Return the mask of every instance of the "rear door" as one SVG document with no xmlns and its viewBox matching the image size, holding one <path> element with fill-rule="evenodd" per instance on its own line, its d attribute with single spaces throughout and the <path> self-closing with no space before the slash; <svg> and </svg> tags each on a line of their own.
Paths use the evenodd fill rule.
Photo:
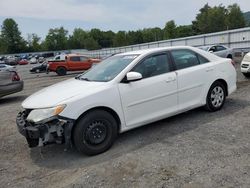
<svg viewBox="0 0 250 188">
<path fill-rule="evenodd" d="M 214 71 L 214 67 L 212 63 L 210 63 L 207 59 L 200 55 L 190 50 L 185 49 L 181 50 L 172 50 L 171 53 L 176 69 L 178 89 L 178 101 L 180 110 L 189 109 L 201 105 L 203 99 L 206 94 L 207 90 L 207 85 L 211 83 L 212 75 Z"/>
</svg>

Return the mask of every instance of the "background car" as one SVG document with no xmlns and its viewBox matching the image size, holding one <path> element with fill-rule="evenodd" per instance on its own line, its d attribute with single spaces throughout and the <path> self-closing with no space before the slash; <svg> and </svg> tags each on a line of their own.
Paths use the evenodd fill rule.
<svg viewBox="0 0 250 188">
<path fill-rule="evenodd" d="M 21 65 L 27 65 L 29 62 L 25 59 L 23 59 L 19 61 L 18 64 Z"/>
<path fill-rule="evenodd" d="M 46 72 L 47 71 L 47 67 L 48 63 L 47 62 L 43 62 L 43 63 L 31 68 L 30 71 L 32 73 L 37 73 Z"/>
<path fill-rule="evenodd" d="M 6 64 L 11 65 L 17 65 L 18 63 L 17 58 L 13 56 L 8 56 L 5 61 Z"/>
<path fill-rule="evenodd" d="M 244 76 L 248 78 L 250 77 L 250 52 L 246 54 L 243 59 L 241 63 L 241 71 Z"/>
<path fill-rule="evenodd" d="M 225 58 L 228 58 L 233 59 L 233 50 L 225 46 L 221 45 L 213 45 L 209 46 L 205 46 L 199 47 L 200 49 L 213 53 L 218 56 Z"/>
<path fill-rule="evenodd" d="M 60 76 L 67 74 L 67 71 L 78 71 L 87 70 L 91 68 L 93 64 L 96 64 L 100 62 L 102 60 L 90 58 L 83 55 L 72 54 L 68 54 L 65 58 L 65 60 L 61 60 L 55 61 L 57 60 L 49 61 L 48 62 L 48 71 L 55 72 Z"/>
<path fill-rule="evenodd" d="M 0 98 L 7 95 L 22 91 L 23 89 L 23 82 L 20 78 L 16 71 L 2 70 L 0 68 Z"/>
<path fill-rule="evenodd" d="M 13 66 L 5 64 L 0 64 L 0 70 L 4 70 L 15 71 L 15 66 Z"/>
<path fill-rule="evenodd" d="M 36 64 L 38 62 L 36 58 L 34 57 L 32 57 L 29 61 L 30 64 Z"/>
</svg>

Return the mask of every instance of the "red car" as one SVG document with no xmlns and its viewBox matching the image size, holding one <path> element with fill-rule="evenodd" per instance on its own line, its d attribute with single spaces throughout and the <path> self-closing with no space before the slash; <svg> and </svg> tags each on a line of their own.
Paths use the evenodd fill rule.
<svg viewBox="0 0 250 188">
<path fill-rule="evenodd" d="M 25 59 L 23 59 L 19 61 L 18 64 L 21 65 L 27 65 L 28 63 L 29 62 Z"/>
<path fill-rule="evenodd" d="M 86 70 L 92 67 L 92 65 L 100 62 L 102 60 L 89 58 L 88 57 L 81 55 L 70 54 L 65 57 L 65 60 L 55 61 L 49 61 L 48 64 L 48 71 L 56 72 L 59 76 L 64 75 L 68 72 L 66 71 L 77 71 Z"/>
</svg>

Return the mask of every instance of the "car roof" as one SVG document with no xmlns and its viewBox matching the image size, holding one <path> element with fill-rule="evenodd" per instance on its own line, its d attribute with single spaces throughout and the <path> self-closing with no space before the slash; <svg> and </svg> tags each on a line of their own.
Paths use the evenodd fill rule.
<svg viewBox="0 0 250 188">
<path fill-rule="evenodd" d="M 197 50 L 197 48 L 189 46 L 175 46 L 173 47 L 162 47 L 158 48 L 146 49 L 134 51 L 121 53 L 115 55 L 115 56 L 124 55 L 138 55 L 155 53 L 163 51 L 172 50 L 182 49 Z"/>
</svg>

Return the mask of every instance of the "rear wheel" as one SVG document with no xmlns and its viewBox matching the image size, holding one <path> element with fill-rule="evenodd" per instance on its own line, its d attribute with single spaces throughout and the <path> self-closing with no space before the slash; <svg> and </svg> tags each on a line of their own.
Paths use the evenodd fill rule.
<svg viewBox="0 0 250 188">
<path fill-rule="evenodd" d="M 212 112 L 220 110 L 223 106 L 225 102 L 226 96 L 226 90 L 224 84 L 218 81 L 217 81 L 213 83 L 208 92 L 206 102 L 206 106 L 205 106 L 207 110 Z"/>
<path fill-rule="evenodd" d="M 243 73 L 243 74 L 246 78 L 250 78 L 250 73 Z"/>
<path fill-rule="evenodd" d="M 114 117 L 109 113 L 103 110 L 96 110 L 88 113 L 79 120 L 73 132 L 73 140 L 76 147 L 78 151 L 87 155 L 95 155 L 104 152 L 110 148 L 115 140 L 117 135 L 117 123 Z"/>
<path fill-rule="evenodd" d="M 67 71 L 65 67 L 59 67 L 56 69 L 56 73 L 60 76 L 66 75 L 66 73 Z"/>
</svg>

